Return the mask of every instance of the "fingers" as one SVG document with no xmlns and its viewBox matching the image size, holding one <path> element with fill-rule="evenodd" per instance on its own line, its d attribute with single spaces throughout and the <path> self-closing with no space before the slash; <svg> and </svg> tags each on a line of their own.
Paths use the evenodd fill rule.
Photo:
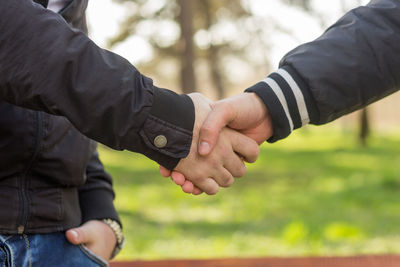
<svg viewBox="0 0 400 267">
<path fill-rule="evenodd" d="M 238 132 L 228 129 L 227 130 L 227 134 L 226 138 L 229 138 L 232 146 L 232 149 L 243 158 L 243 160 L 250 163 L 254 163 L 257 159 L 259 155 L 259 147 L 256 141 Z M 238 176 L 233 175 L 236 177 Z"/>
<path fill-rule="evenodd" d="M 193 183 L 187 180 L 186 180 L 182 186 L 182 188 L 183 192 L 188 193 L 189 193 L 189 194 L 193 192 L 194 188 L 194 187 Z"/>
<path fill-rule="evenodd" d="M 225 188 L 229 187 L 233 184 L 234 180 L 232 173 L 223 167 L 222 166 L 214 176 L 213 178 L 217 184 L 221 187 L 225 187 Z"/>
<path fill-rule="evenodd" d="M 228 103 L 224 104 L 224 102 L 218 102 L 212 106 L 214 107 L 204 122 L 200 130 L 199 135 L 198 153 L 204 156 L 209 154 L 213 149 L 218 139 L 220 131 L 234 119 L 235 115 L 234 111 Z"/>
<path fill-rule="evenodd" d="M 199 195 L 203 193 L 203 191 L 197 187 L 195 185 L 192 193 L 194 195 Z"/>
<path fill-rule="evenodd" d="M 198 195 L 202 194 L 203 192 L 202 190 L 195 186 L 194 186 L 192 182 L 188 180 L 186 180 L 183 175 L 181 176 L 185 179 L 184 181 L 182 185 L 181 184 L 182 191 L 189 194 Z"/>
<path fill-rule="evenodd" d="M 210 195 L 214 195 L 219 191 L 218 187 L 228 187 L 232 185 L 234 181 L 231 171 L 226 170 L 225 168 L 220 168 L 216 175 L 217 178 L 210 179 L 212 178 L 203 179 L 196 184 L 199 184 L 199 187 L 195 186 L 191 181 L 187 180 L 185 176 L 179 172 L 173 171 L 171 177 L 176 184 L 181 186 L 182 190 L 186 193 L 195 195 L 199 195 L 205 192 Z M 243 171 L 242 169 L 236 170 L 237 178 L 243 176 L 245 171 L 245 166 Z M 236 159 L 237 157 L 236 165 L 244 166 L 242 161 L 235 155 Z M 232 164 L 231 170 L 238 167 L 232 167 L 236 164 Z M 234 173 L 236 171 L 232 171 Z"/>
<path fill-rule="evenodd" d="M 171 175 L 172 180 L 174 181 L 176 185 L 178 185 L 183 186 L 186 180 L 185 176 L 179 172 L 175 171 L 173 171 Z"/>
<path fill-rule="evenodd" d="M 91 237 L 92 230 L 90 226 L 87 225 L 89 224 L 83 224 L 82 226 L 68 230 L 67 232 L 66 230 L 66 237 L 69 242 L 75 245 L 89 243 L 92 241 L 90 237 Z"/>
<path fill-rule="evenodd" d="M 175 171 L 173 171 L 171 177 L 176 184 L 181 186 L 183 191 L 186 193 L 195 195 L 199 195 L 203 193 L 203 191 L 198 188 L 195 186 L 194 186 L 192 182 L 188 180 L 186 180 L 185 176 L 179 172 Z"/>
<path fill-rule="evenodd" d="M 82 243 L 80 242 L 78 233 L 75 229 L 71 229 L 67 231 L 66 232 L 66 237 L 69 242 L 75 245 L 78 245 Z"/>
<path fill-rule="evenodd" d="M 176 184 L 181 186 L 183 191 L 184 192 L 189 194 L 198 195 L 202 194 L 203 192 L 202 190 L 195 186 L 193 184 L 191 181 L 187 180 L 186 179 L 184 175 L 178 172 L 174 171 L 173 170 L 171 177 Z"/>
<path fill-rule="evenodd" d="M 232 176 L 237 178 L 242 177 L 245 175 L 246 171 L 246 167 L 243 161 L 238 155 L 233 152 L 232 151 L 233 156 L 228 159 L 230 160 L 226 160 L 224 164 L 224 167 L 231 175 Z M 232 182 L 231 185 L 233 182 L 232 180 Z"/>
<path fill-rule="evenodd" d="M 75 245 L 83 244 L 96 255 L 106 260 L 109 260 L 111 256 L 117 242 L 116 236 L 114 232 L 110 226 L 99 220 L 92 220 L 85 223 L 80 227 L 69 229 L 71 230 L 66 231 L 66 237 L 69 242 Z"/>
<path fill-rule="evenodd" d="M 191 181 L 187 180 L 183 174 L 179 172 L 175 171 L 171 171 L 171 178 L 175 184 L 181 186 L 183 191 L 186 193 L 195 195 L 199 195 L 203 193 L 204 191 L 194 185 Z M 224 187 L 229 187 L 233 182 L 233 177 L 225 170 L 222 175 L 220 174 L 217 182 L 219 186 Z M 238 165 L 241 164 L 243 165 L 243 162 L 236 156 L 238 160 L 236 162 Z M 160 172 L 163 167 L 160 166 Z M 72 236 L 76 233 L 71 233 Z M 242 176 L 237 176 L 233 175 L 236 177 L 240 177 Z M 229 167 L 232 168 L 233 170 L 233 167 Z"/>
<path fill-rule="evenodd" d="M 203 191 L 207 194 L 209 195 L 213 195 L 217 194 L 219 190 L 219 186 L 215 180 L 211 178 L 204 178 L 199 181 L 195 183 L 198 188 Z"/>
<path fill-rule="evenodd" d="M 171 171 L 167 169 L 162 166 L 159 167 L 160 173 L 161 175 L 165 177 L 170 177 L 171 175 Z"/>
</svg>

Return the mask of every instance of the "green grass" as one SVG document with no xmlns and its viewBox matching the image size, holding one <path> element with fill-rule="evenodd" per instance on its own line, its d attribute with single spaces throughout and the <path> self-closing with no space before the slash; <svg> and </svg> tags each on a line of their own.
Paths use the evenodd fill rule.
<svg viewBox="0 0 400 267">
<path fill-rule="evenodd" d="M 107 169 L 114 177 L 116 193 L 116 205 L 123 221 L 125 234 L 127 238 L 125 247 L 118 259 L 200 258 L 225 257 L 329 255 L 339 255 L 377 253 L 400 253 L 400 135 L 374 136 L 370 141 L 370 146 L 366 149 L 358 147 L 353 133 L 315 127 L 299 131 L 286 140 L 273 145 L 263 144 L 258 162 L 249 166 L 245 177 L 237 180 L 231 188 L 222 190 L 217 196 L 187 196 L 168 179 L 159 176 L 157 165 L 142 156 L 127 152 L 116 152 L 101 147 L 101 157 Z"/>
</svg>

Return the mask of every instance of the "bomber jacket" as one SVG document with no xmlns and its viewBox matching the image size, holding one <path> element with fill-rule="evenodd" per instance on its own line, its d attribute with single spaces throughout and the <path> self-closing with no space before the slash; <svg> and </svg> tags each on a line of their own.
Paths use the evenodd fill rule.
<svg viewBox="0 0 400 267">
<path fill-rule="evenodd" d="M 314 41 L 300 46 L 291 51 L 281 60 L 279 69 L 264 80 L 245 90 L 256 93 L 264 102 L 270 113 L 272 121 L 274 134 L 268 141 L 273 142 L 287 137 L 292 131 L 309 123 L 317 125 L 324 124 L 363 107 L 386 96 L 395 92 L 400 89 L 400 0 L 372 0 L 365 6 L 359 7 L 347 13 L 327 30 L 323 35 Z"/>
<path fill-rule="evenodd" d="M 88 0 L 72 0 L 58 15 L 31 0 L 2 0 L 0 7 L 0 233 L 6 234 L 25 233 L 46 233 L 65 230 L 92 219 L 110 218 L 120 222 L 112 202 L 114 195 L 110 176 L 105 172 L 96 152 L 96 145 L 89 137 L 116 149 L 127 149 L 144 154 L 171 170 L 189 151 L 194 120 L 194 108 L 190 98 L 154 86 L 150 79 L 140 74 L 131 64 L 121 57 L 98 47 L 86 35 L 85 12 Z M 161 135 L 166 138 L 167 144 L 161 148 L 152 142 Z"/>
</svg>

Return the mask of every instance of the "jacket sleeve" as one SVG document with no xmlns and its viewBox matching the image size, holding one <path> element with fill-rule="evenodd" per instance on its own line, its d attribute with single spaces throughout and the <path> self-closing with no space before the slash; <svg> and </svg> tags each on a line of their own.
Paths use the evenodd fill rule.
<svg viewBox="0 0 400 267">
<path fill-rule="evenodd" d="M 125 149 L 143 154 L 172 170 L 177 163 L 189 153 L 191 143 L 194 120 L 194 105 L 187 95 L 178 95 L 171 91 L 154 86 L 152 80 L 143 75 L 125 59 L 113 53 L 98 47 L 82 32 L 71 28 L 62 17 L 29 0 L 2 0 L 0 7 L 0 100 L 23 107 L 43 111 L 55 115 L 65 116 L 83 134 L 112 148 L 119 150 Z M 154 139 L 161 134 L 167 138 L 167 144 L 161 147 L 154 144 Z"/>
<path fill-rule="evenodd" d="M 400 87 L 400 0 L 373 0 L 368 5 L 357 8 L 349 12 L 333 25 L 320 37 L 314 41 L 300 46 L 287 54 L 280 63 L 280 69 L 270 75 L 263 81 L 246 90 L 250 92 L 254 92 L 263 99 L 272 116 L 274 134 L 268 141 L 273 142 L 286 137 L 295 129 L 309 123 L 318 125 L 327 123 L 346 114 L 354 111 L 397 91 Z"/>
<path fill-rule="evenodd" d="M 98 156 L 97 149 L 89 161 L 86 171 L 86 183 L 78 188 L 80 206 L 82 214 L 82 224 L 90 220 L 98 220 L 110 218 L 122 225 L 117 212 L 114 206 L 113 202 L 115 195 L 112 186 L 112 178 L 105 170 Z"/>
</svg>

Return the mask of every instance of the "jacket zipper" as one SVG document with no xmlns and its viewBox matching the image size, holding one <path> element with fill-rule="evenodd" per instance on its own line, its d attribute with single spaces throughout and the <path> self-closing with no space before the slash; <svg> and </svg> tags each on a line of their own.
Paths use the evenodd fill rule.
<svg viewBox="0 0 400 267">
<path fill-rule="evenodd" d="M 24 232 L 28 217 L 29 211 L 29 206 L 28 191 L 27 193 L 28 187 L 28 182 L 27 175 L 38 155 L 40 150 L 42 140 L 43 130 L 43 125 L 42 116 L 41 112 L 37 111 L 35 112 L 36 126 L 36 134 L 35 147 L 34 152 L 28 164 L 28 166 L 22 175 L 20 180 L 20 184 L 22 199 L 22 212 L 20 222 L 18 228 L 17 227 L 18 234 L 23 234 Z"/>
<path fill-rule="evenodd" d="M 28 184 L 27 175 L 33 164 L 40 150 L 43 132 L 42 127 L 43 126 L 42 115 L 40 112 L 36 111 L 35 113 L 36 125 L 36 131 L 35 150 L 26 170 L 22 175 L 20 180 L 20 184 L 22 200 L 22 211 L 19 223 L 17 229 L 18 234 L 23 234 L 25 230 L 26 224 L 28 219 L 29 209 L 29 201 L 27 189 L 28 189 Z M 59 14 L 63 14 L 71 7 L 75 0 L 71 0 L 63 9 L 59 11 Z"/>
</svg>

